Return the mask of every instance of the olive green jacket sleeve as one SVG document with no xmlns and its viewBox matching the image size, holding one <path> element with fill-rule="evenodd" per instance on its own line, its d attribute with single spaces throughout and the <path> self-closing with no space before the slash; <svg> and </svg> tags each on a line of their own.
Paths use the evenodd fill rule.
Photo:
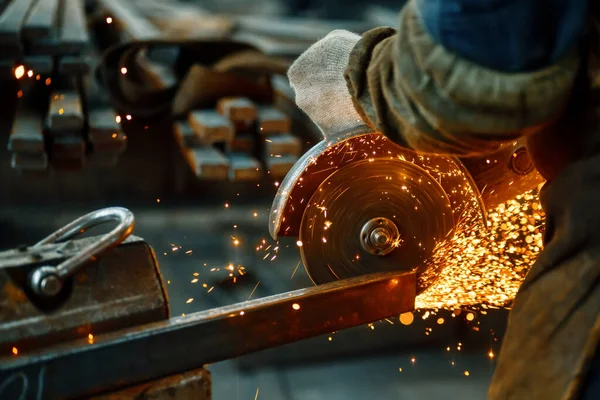
<svg viewBox="0 0 600 400">
<path fill-rule="evenodd" d="M 513 141 L 526 134 L 538 131 L 549 125 L 560 116 L 568 101 L 580 63 L 577 51 L 571 52 L 557 63 L 545 69 L 528 73 L 502 73 L 478 66 L 453 54 L 434 42 L 426 31 L 411 2 L 401 11 L 399 29 L 377 28 L 365 33 L 352 51 L 345 76 L 355 107 L 366 123 L 400 145 L 421 151 L 462 156 L 492 152 L 506 142 Z"/>
</svg>

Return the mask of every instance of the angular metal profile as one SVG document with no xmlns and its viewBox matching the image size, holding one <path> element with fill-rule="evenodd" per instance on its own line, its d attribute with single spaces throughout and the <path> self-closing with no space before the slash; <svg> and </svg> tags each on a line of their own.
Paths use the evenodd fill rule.
<svg viewBox="0 0 600 400">
<path fill-rule="evenodd" d="M 92 345 L 85 339 L 16 358 L 0 358 L 0 398 L 65 399 L 82 398 L 201 367 L 206 364 L 236 357 L 249 353 L 380 320 L 413 310 L 416 293 L 416 277 L 414 273 L 386 273 L 363 276 L 205 311 L 95 337 Z"/>
</svg>

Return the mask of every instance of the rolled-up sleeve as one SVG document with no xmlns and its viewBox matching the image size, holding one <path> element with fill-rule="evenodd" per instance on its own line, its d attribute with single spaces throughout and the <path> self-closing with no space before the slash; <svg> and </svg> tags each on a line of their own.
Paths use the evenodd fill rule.
<svg viewBox="0 0 600 400">
<path fill-rule="evenodd" d="M 465 156 L 494 151 L 502 144 L 546 127 L 561 115 L 568 101 L 580 64 L 579 50 L 576 45 L 550 66 L 530 72 L 503 72 L 476 64 L 447 49 L 435 41 L 426 29 L 413 0 L 407 3 L 400 14 L 398 29 L 379 28 L 366 32 L 352 51 L 345 77 L 357 111 L 369 125 L 403 146 L 427 152 Z"/>
</svg>

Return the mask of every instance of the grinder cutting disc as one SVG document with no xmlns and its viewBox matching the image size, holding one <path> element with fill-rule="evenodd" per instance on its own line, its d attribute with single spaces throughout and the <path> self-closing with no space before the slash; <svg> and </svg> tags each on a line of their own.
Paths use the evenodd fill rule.
<svg viewBox="0 0 600 400">
<path fill-rule="evenodd" d="M 319 187 L 312 197 L 304 213 L 300 227 L 301 255 L 305 268 L 315 285 L 376 272 L 419 270 L 427 265 L 424 261 L 430 257 L 436 244 L 448 236 L 453 231 L 453 221 L 450 202 L 443 188 L 424 170 L 415 164 L 397 159 L 364 159 L 341 168 L 329 176 Z"/>
</svg>

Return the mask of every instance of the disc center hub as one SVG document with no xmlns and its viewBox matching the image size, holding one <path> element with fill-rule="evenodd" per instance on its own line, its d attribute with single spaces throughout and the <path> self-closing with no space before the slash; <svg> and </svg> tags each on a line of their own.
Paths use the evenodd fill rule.
<svg viewBox="0 0 600 400">
<path fill-rule="evenodd" d="M 399 232 L 397 227 L 394 222 L 387 218 L 381 217 L 369 220 L 365 223 L 361 230 L 360 242 L 364 250 L 371 254 L 381 256 L 387 255 L 395 249 L 399 242 Z"/>
</svg>

